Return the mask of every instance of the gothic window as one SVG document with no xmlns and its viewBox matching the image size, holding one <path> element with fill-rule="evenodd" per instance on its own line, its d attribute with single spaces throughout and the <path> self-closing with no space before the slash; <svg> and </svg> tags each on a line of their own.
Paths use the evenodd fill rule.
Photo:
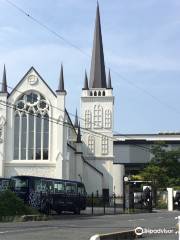
<svg viewBox="0 0 180 240">
<path fill-rule="evenodd" d="M 98 95 L 99 96 L 101 96 L 101 92 L 99 90 Z"/>
<path fill-rule="evenodd" d="M 90 110 L 86 110 L 85 113 L 85 128 L 91 128 L 92 117 L 91 116 L 91 111 Z"/>
<path fill-rule="evenodd" d="M 103 117 L 102 114 L 103 116 L 103 111 L 101 106 L 99 105 L 95 105 L 94 108 L 94 128 L 101 128 L 103 124 L 102 120 L 103 122 Z"/>
<path fill-rule="evenodd" d="M 95 90 L 94 95 L 95 96 L 97 96 L 97 92 Z"/>
<path fill-rule="evenodd" d="M 112 117 L 111 110 L 106 110 L 105 113 L 105 128 L 111 128 L 112 124 Z"/>
<path fill-rule="evenodd" d="M 88 146 L 89 150 L 91 153 L 95 153 L 95 141 L 94 136 L 91 136 L 91 134 L 88 138 Z"/>
<path fill-rule="evenodd" d="M 108 137 L 106 136 L 102 136 L 102 154 L 106 155 L 107 153 L 108 155 Z"/>
<path fill-rule="evenodd" d="M 48 160 L 49 138 L 49 106 L 46 100 L 42 95 L 38 93 L 33 91 L 34 92 L 28 92 L 19 98 L 15 105 L 14 124 L 14 160 Z"/>
<path fill-rule="evenodd" d="M 105 92 L 104 90 L 102 95 L 105 96 Z"/>
</svg>

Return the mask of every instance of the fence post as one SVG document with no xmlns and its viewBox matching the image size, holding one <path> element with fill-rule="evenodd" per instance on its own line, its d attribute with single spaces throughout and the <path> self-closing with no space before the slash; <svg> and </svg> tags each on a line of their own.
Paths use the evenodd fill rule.
<svg viewBox="0 0 180 240">
<path fill-rule="evenodd" d="M 114 204 L 114 214 L 116 214 L 116 196 L 114 192 L 113 196 Z"/>
<path fill-rule="evenodd" d="M 94 208 L 93 210 L 94 206 L 94 195 L 92 191 L 91 201 L 92 211 L 92 216 L 94 213 Z"/>
<path fill-rule="evenodd" d="M 106 214 L 105 207 L 106 200 L 104 196 L 103 197 L 103 203 L 104 215 Z"/>
</svg>

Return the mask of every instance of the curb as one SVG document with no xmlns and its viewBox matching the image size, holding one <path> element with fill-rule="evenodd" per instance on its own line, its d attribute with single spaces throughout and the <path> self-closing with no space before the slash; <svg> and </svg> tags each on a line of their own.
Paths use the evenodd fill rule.
<svg viewBox="0 0 180 240">
<path fill-rule="evenodd" d="M 2 223 L 3 222 L 19 222 L 34 221 L 47 221 L 49 219 L 48 216 L 44 215 L 24 215 L 20 216 L 5 216 L 0 218 L 0 222 Z"/>
<path fill-rule="evenodd" d="M 127 239 L 133 239 L 137 238 L 137 235 L 136 235 L 134 230 L 129 230 L 131 231 L 125 231 L 112 233 L 104 234 L 98 234 L 91 237 L 90 240 L 119 240 L 124 239 L 122 240 Z"/>
</svg>

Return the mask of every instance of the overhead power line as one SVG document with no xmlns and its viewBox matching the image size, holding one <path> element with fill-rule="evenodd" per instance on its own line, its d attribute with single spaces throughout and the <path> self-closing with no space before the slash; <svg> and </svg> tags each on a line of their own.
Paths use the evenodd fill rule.
<svg viewBox="0 0 180 240">
<path fill-rule="evenodd" d="M 81 127 L 80 126 L 81 132 L 86 133 L 88 133 L 92 135 L 100 138 L 105 137 L 109 139 L 109 141 L 110 141 L 114 142 L 115 138 L 102 133 L 97 132 L 92 130 Z M 41 117 L 34 113 L 23 110 L 17 109 L 17 108 L 16 104 L 13 104 L 7 101 L 0 100 L 0 105 L 5 106 L 14 110 L 20 110 L 18 111 L 23 112 L 30 115 L 35 116 L 38 118 L 42 118 Z M 55 124 L 68 127 L 72 129 L 74 129 L 74 128 L 70 123 L 48 116 L 48 119 L 46 119 L 47 121 L 52 123 Z M 151 151 L 151 149 L 147 147 L 132 143 L 134 144 L 131 144 L 137 147 L 147 151 Z M 119 140 L 118 137 L 117 140 Z"/>
<path fill-rule="evenodd" d="M 20 7 L 16 4 L 9 0 L 5 0 L 6 2 L 24 15 L 43 28 L 58 38 L 65 43 L 78 51 L 85 56 L 89 58 L 91 56 L 84 51 L 78 46 L 73 43 L 54 30 L 50 27 L 39 20 L 31 14 L 26 11 L 22 8 Z M 143 92 L 157 102 L 162 105 L 173 111 L 177 114 L 177 113 L 180 114 L 180 111 L 178 110 L 173 106 L 163 101 L 156 96 L 155 97 L 152 93 L 145 89 L 133 83 L 132 81 L 125 77 L 120 73 L 115 70 L 109 66 L 105 66 L 124 81 L 130 85 L 131 85 L 142 92 Z"/>
</svg>

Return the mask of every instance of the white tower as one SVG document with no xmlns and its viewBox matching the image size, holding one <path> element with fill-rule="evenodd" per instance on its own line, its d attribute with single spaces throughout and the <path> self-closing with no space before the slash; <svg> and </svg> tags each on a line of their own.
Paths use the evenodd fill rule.
<svg viewBox="0 0 180 240">
<path fill-rule="evenodd" d="M 6 135 L 6 128 L 7 110 L 7 100 L 8 96 L 7 87 L 6 73 L 5 64 L 4 67 L 1 89 L 0 94 L 0 177 L 4 177 L 4 173 L 5 157 L 6 159 L 5 153 Z"/>
<path fill-rule="evenodd" d="M 65 154 L 66 150 L 65 131 L 66 128 L 62 123 L 65 122 L 65 104 L 66 91 L 64 87 L 64 80 L 63 67 L 61 63 L 61 69 L 60 73 L 58 90 L 56 90 L 57 98 L 57 106 L 59 109 L 63 109 L 64 111 L 61 111 L 60 122 L 61 124 L 58 124 L 56 125 L 57 129 L 57 149 L 58 155 L 56 161 L 56 177 L 59 178 L 67 178 L 66 173 L 68 171 L 67 168 L 68 168 L 66 160 L 67 156 Z M 56 112 L 59 114 L 59 111 Z"/>
<path fill-rule="evenodd" d="M 81 124 L 83 129 L 82 134 L 82 139 L 86 144 L 87 148 L 85 154 L 86 159 L 96 168 L 103 173 L 103 180 L 102 184 L 101 189 L 98 189 L 99 193 L 112 194 L 114 190 L 113 181 L 113 113 L 114 105 L 113 88 L 112 90 L 110 71 L 108 77 L 108 85 L 106 79 L 103 48 L 101 29 L 99 7 L 97 4 L 96 18 L 95 25 L 93 48 L 90 75 L 89 84 L 86 73 L 85 74 L 84 88 L 82 89 L 81 102 L 81 118 L 85 120 Z"/>
</svg>

